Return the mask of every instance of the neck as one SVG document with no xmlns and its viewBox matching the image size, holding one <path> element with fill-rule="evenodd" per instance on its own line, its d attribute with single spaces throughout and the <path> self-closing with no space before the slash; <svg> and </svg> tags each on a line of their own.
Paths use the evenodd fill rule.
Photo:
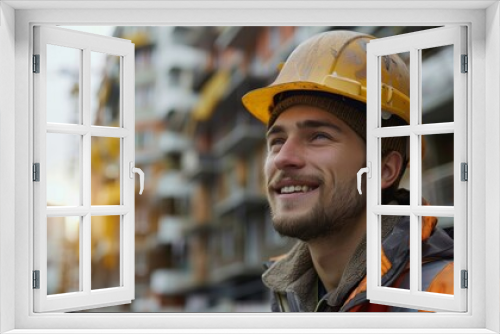
<svg viewBox="0 0 500 334">
<path fill-rule="evenodd" d="M 325 287 L 327 291 L 331 291 L 337 288 L 339 284 L 346 266 L 366 233 L 366 214 L 363 209 L 363 214 L 359 217 L 345 226 L 342 230 L 337 231 L 326 237 L 307 242 L 315 270 Z"/>
</svg>

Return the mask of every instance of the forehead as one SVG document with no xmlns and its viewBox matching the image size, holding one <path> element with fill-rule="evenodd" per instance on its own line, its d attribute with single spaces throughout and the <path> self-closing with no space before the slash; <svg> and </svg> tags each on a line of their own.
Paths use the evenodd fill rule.
<svg viewBox="0 0 500 334">
<path fill-rule="evenodd" d="M 289 108 L 282 112 L 277 118 L 274 123 L 270 128 L 277 126 L 281 126 L 296 127 L 300 124 L 305 121 L 313 120 L 318 121 L 327 122 L 335 125 L 342 129 L 345 127 L 349 127 L 345 123 L 333 114 L 329 112 L 319 108 L 313 106 L 303 105 L 297 105 Z"/>
</svg>

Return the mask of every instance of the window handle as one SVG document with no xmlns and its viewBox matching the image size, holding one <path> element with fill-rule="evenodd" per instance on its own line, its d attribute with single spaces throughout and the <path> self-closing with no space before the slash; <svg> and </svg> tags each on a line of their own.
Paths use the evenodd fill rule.
<svg viewBox="0 0 500 334">
<path fill-rule="evenodd" d="M 132 161 L 130 162 L 129 163 L 129 177 L 132 179 L 134 179 L 134 173 L 140 174 L 139 175 L 140 187 L 140 191 L 139 193 L 141 196 L 144 189 L 144 172 L 139 168 L 134 167 L 134 163 Z"/>
<path fill-rule="evenodd" d="M 357 173 L 357 189 L 360 195 L 362 194 L 361 185 L 361 177 L 363 173 L 365 173 L 367 174 L 367 178 L 371 178 L 371 162 L 367 162 L 367 167 L 363 168 L 360 169 Z"/>
</svg>

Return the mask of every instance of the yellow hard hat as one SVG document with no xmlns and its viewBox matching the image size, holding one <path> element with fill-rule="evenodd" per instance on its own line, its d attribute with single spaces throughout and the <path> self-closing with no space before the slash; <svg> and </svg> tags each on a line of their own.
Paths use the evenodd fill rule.
<svg viewBox="0 0 500 334">
<path fill-rule="evenodd" d="M 340 95 L 355 100 L 366 103 L 366 44 L 375 37 L 368 35 L 350 31 L 329 31 L 314 36 L 299 45 L 289 56 L 274 82 L 269 86 L 248 92 L 242 99 L 244 106 L 258 119 L 267 124 L 275 103 L 273 98 L 278 94 L 288 91 L 301 90 L 322 91 Z M 386 117 L 393 113 L 409 124 L 409 75 L 408 68 L 398 55 L 383 56 L 381 67 L 382 87 L 382 109 Z"/>
</svg>

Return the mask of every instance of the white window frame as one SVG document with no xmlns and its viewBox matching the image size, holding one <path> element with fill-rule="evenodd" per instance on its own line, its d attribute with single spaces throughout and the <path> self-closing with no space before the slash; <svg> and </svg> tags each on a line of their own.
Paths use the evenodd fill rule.
<svg viewBox="0 0 500 334">
<path fill-rule="evenodd" d="M 105 1 L 93 2 L 22 2 L 3 0 L 0 21 L 0 39 L 8 41 L 6 50 L 0 49 L 0 67 L 12 81 L 0 84 L 1 115 L 6 122 L 0 122 L 0 196 L 5 202 L 0 201 L 0 312 L 0 331 L 15 333 L 70 333 L 86 327 L 88 333 L 124 332 L 131 333 L 201 333 L 205 332 L 220 333 L 249 332 L 260 333 L 303 333 L 307 331 L 319 333 L 416 333 L 415 328 L 422 333 L 500 333 L 500 272 L 499 255 L 500 179 L 497 171 L 500 160 L 499 145 L 500 67 L 498 63 L 500 51 L 500 13 L 497 1 L 476 2 L 472 1 L 456 2 L 441 1 L 425 2 L 355 2 L 351 1 L 319 2 L 314 1 L 216 2 L 154 2 L 132 3 L 131 7 L 144 6 L 154 9 L 141 11 L 130 9 L 103 10 L 102 7 L 127 6 L 129 2 L 114 3 Z M 32 26 L 36 24 L 93 25 L 243 25 L 329 25 L 333 22 L 337 25 L 427 25 L 464 24 L 469 27 L 470 86 L 468 130 L 472 135 L 469 144 L 470 209 L 468 219 L 471 223 L 470 270 L 468 295 L 470 310 L 464 314 L 447 313 L 425 314 L 161 314 L 33 314 L 31 282 L 32 255 L 32 189 L 31 176 L 32 108 L 27 97 L 32 96 L 31 67 Z M 9 207 L 11 194 L 15 194 L 13 209 Z M 7 130 L 9 126 L 15 128 L 15 132 Z M 62 10 L 57 6 L 71 6 Z M 16 182 L 10 180 L 14 173 Z"/>
<path fill-rule="evenodd" d="M 467 135 L 466 126 L 467 104 L 467 73 L 462 73 L 461 56 L 467 55 L 466 40 L 466 27 L 457 25 L 432 29 L 374 40 L 367 45 L 367 162 L 371 169 L 371 177 L 367 180 L 367 298 L 374 303 L 405 307 L 409 305 L 414 308 L 432 311 L 442 310 L 464 312 L 467 308 L 467 290 L 461 287 L 461 270 L 467 270 L 467 221 L 467 194 L 468 182 L 461 181 L 461 163 L 467 163 Z M 454 278 L 452 295 L 432 293 L 421 290 L 422 281 L 421 216 L 454 217 Z M 422 101 L 425 97 L 422 91 L 422 68 L 421 49 L 453 45 L 452 62 L 454 83 L 453 88 L 453 121 L 444 123 L 422 124 Z M 422 135 L 442 134 L 443 133 L 453 134 L 454 206 L 423 205 L 421 192 L 422 186 Z M 398 289 L 381 286 L 381 219 L 383 215 L 409 216 L 410 270 L 409 289 Z M 381 75 L 382 57 L 407 52 L 410 56 L 410 96 L 415 96 L 410 101 L 410 122 L 408 126 L 382 127 Z M 406 205 L 381 205 L 381 166 L 382 138 L 404 136 L 409 138 L 411 168 L 410 169 L 410 203 Z"/>
<path fill-rule="evenodd" d="M 35 298 L 34 303 L 35 312 L 71 311 L 129 303 L 135 298 L 135 265 L 134 255 L 135 211 L 134 175 L 131 170 L 135 161 L 135 81 L 134 70 L 135 62 L 134 45 L 127 40 L 91 34 L 50 26 L 34 26 L 34 53 L 39 56 L 39 73 L 33 74 L 34 90 L 34 162 L 40 164 L 39 181 L 33 184 L 34 206 L 34 269 L 39 271 L 40 284 L 38 289 L 34 289 Z M 68 47 L 81 52 L 79 85 L 80 83 L 79 124 L 47 123 L 47 88 L 47 44 Z M 47 218 L 75 216 L 80 217 L 79 232 L 79 291 L 75 292 L 47 295 Z M 79 165 L 81 198 L 78 206 L 47 206 L 47 169 L 46 152 L 51 148 L 46 145 L 47 133 L 80 135 Z M 91 52 L 96 52 L 119 57 L 120 77 L 119 124 L 115 127 L 93 125 L 91 118 Z M 91 289 L 91 216 L 119 216 L 119 260 L 119 286 L 102 289 Z M 103 138 L 115 138 L 120 141 L 120 154 L 119 158 L 120 174 L 120 205 L 91 205 L 91 140 L 98 137 Z"/>
</svg>

